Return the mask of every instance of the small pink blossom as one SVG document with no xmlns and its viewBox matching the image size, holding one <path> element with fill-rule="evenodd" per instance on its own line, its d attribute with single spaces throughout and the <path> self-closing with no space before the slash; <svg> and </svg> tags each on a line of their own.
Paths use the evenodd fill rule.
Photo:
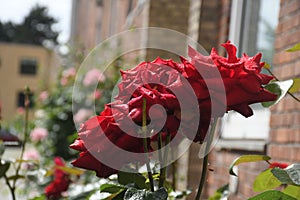
<svg viewBox="0 0 300 200">
<path fill-rule="evenodd" d="M 34 149 L 30 149 L 30 150 L 25 151 L 23 157 L 24 160 L 39 160 L 40 156 L 38 151 Z"/>
<path fill-rule="evenodd" d="M 32 161 L 36 161 L 40 159 L 40 155 L 38 151 L 34 149 L 30 149 L 25 151 L 23 156 L 23 160 Z M 33 169 L 34 167 L 34 163 L 30 162 L 26 162 L 22 163 L 22 168 L 28 170 Z"/>
<path fill-rule="evenodd" d="M 49 94 L 47 91 L 42 91 L 39 96 L 39 98 L 41 101 L 45 101 L 47 98 L 48 100 Z"/>
<path fill-rule="evenodd" d="M 102 94 L 100 90 L 96 90 L 94 93 L 94 97 L 93 98 L 97 100 L 97 99 L 101 99 L 99 98 L 103 95 Z"/>
<path fill-rule="evenodd" d="M 66 77 L 62 77 L 60 81 L 60 82 L 62 86 L 66 86 L 68 82 L 68 79 Z"/>
<path fill-rule="evenodd" d="M 73 66 L 72 68 L 67 69 L 62 72 L 62 76 L 66 78 L 73 77 L 76 75 L 76 70 Z"/>
<path fill-rule="evenodd" d="M 48 131 L 44 128 L 36 127 L 38 128 L 33 129 L 30 134 L 31 140 L 35 142 L 41 141 L 41 140 L 45 139 L 48 135 Z"/>
<path fill-rule="evenodd" d="M 78 112 L 74 115 L 73 120 L 74 118 L 74 122 L 78 123 L 82 123 L 86 120 L 92 116 L 93 116 L 93 111 L 88 109 L 83 109 L 85 108 L 78 110 Z"/>
<path fill-rule="evenodd" d="M 105 79 L 105 77 L 101 71 L 97 69 L 93 69 L 87 72 L 83 81 L 84 86 L 89 86 L 96 83 L 101 82 L 103 82 Z"/>
<path fill-rule="evenodd" d="M 16 113 L 20 115 L 24 114 L 25 110 L 23 107 L 18 107 L 16 111 L 18 112 Z"/>
</svg>

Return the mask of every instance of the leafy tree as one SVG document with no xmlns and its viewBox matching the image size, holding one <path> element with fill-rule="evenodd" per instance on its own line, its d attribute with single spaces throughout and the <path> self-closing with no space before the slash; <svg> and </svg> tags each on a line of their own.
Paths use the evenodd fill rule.
<svg viewBox="0 0 300 200">
<path fill-rule="evenodd" d="M 46 42 L 53 44 L 57 44 L 57 38 L 59 33 L 53 29 L 53 24 L 57 23 L 56 19 L 48 15 L 48 9 L 43 6 L 36 5 L 36 6 L 32 8 L 29 14 L 25 17 L 23 22 L 19 24 L 15 24 L 11 22 L 4 23 L 0 22 L 0 41 L 11 42 L 30 44 L 39 45 L 45 45 Z"/>
</svg>

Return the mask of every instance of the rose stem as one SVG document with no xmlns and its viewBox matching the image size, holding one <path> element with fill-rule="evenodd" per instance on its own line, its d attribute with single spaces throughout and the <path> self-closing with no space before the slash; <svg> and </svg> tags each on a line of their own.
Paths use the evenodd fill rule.
<svg viewBox="0 0 300 200">
<path fill-rule="evenodd" d="M 177 161 L 173 161 L 172 164 L 172 187 L 173 191 L 176 191 L 176 187 L 177 181 L 176 177 L 177 165 Z M 172 152 L 171 150 L 172 160 L 174 160 L 175 154 L 174 156 L 175 152 L 174 149 Z"/>
<path fill-rule="evenodd" d="M 154 192 L 154 187 L 153 178 L 150 166 L 150 163 L 148 155 L 148 149 L 147 132 L 147 127 L 146 110 L 146 100 L 144 97 L 143 102 L 143 106 L 142 123 L 142 128 L 144 136 L 143 138 L 143 142 L 145 157 L 146 164 L 148 175 L 149 180 L 150 184 L 151 191 Z"/>
<path fill-rule="evenodd" d="M 200 182 L 198 188 L 197 194 L 195 200 L 200 200 L 200 199 L 205 182 L 206 178 L 206 174 L 208 165 L 208 159 L 210 147 L 213 140 L 215 130 L 217 122 L 217 120 L 216 119 L 212 119 L 213 123 L 211 126 L 207 140 L 207 143 L 205 149 L 205 154 L 202 165 L 202 169 Z"/>
<path fill-rule="evenodd" d="M 266 68 L 265 68 L 275 79 L 276 81 L 280 81 L 270 69 Z M 300 102 L 300 99 L 299 99 L 290 92 L 288 91 L 287 93 L 293 98 L 297 101 Z"/>
<path fill-rule="evenodd" d="M 164 182 L 166 178 L 166 171 L 167 167 L 165 166 L 168 158 L 168 154 L 169 148 L 167 145 L 168 145 L 171 139 L 171 134 L 170 134 L 167 132 L 166 140 L 164 150 L 165 150 L 164 152 L 163 165 L 160 170 L 159 183 L 159 188 L 163 187 L 164 186 Z"/>
<path fill-rule="evenodd" d="M 158 141 L 157 139 L 158 146 L 158 150 L 159 162 L 162 166 L 163 161 L 161 149 L 162 147 L 162 136 L 160 131 L 158 134 Z"/>
<path fill-rule="evenodd" d="M 26 144 L 27 143 L 28 135 L 28 131 L 29 107 L 30 102 L 29 97 L 30 91 L 29 87 L 26 87 L 24 91 L 25 101 L 24 100 L 25 111 L 25 115 L 24 132 L 24 139 L 21 150 L 20 159 L 17 166 L 15 176 L 15 180 L 14 178 L 13 183 L 11 187 L 11 191 L 13 199 L 14 200 L 15 200 L 15 195 L 16 183 L 19 175 L 19 171 L 20 171 L 24 153 Z"/>
<path fill-rule="evenodd" d="M 12 187 L 7 176 L 6 175 L 5 173 L 4 176 L 4 177 L 6 184 L 9 188 L 10 192 L 12 196 L 12 199 L 15 200 L 16 200 L 14 189 Z"/>
</svg>

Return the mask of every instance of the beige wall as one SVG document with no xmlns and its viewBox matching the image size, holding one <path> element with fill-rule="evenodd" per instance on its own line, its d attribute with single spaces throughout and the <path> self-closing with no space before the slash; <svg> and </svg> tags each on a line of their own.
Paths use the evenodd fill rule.
<svg viewBox="0 0 300 200">
<path fill-rule="evenodd" d="M 30 45 L 18 44 L 4 43 L 0 43 L 0 100 L 2 103 L 2 115 L 4 121 L 8 121 L 12 119 L 16 112 L 17 106 L 17 97 L 19 92 L 23 90 L 27 84 L 37 96 L 39 88 L 44 84 L 44 88 L 48 84 L 50 77 L 51 72 L 50 69 L 51 64 L 53 55 L 52 52 L 42 47 Z M 22 58 L 36 59 L 38 66 L 36 75 L 24 75 L 20 74 L 20 62 Z"/>
</svg>

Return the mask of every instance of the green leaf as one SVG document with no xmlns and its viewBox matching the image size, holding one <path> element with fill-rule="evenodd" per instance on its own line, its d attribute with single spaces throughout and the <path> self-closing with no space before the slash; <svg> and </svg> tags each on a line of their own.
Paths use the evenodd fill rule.
<svg viewBox="0 0 300 200">
<path fill-rule="evenodd" d="M 25 176 L 21 175 L 16 175 L 18 176 L 14 175 L 9 177 L 8 176 L 8 180 L 12 180 L 25 179 Z"/>
<path fill-rule="evenodd" d="M 299 51 L 300 49 L 300 43 L 297 43 L 297 44 L 290 48 L 285 51 L 287 52 L 292 52 Z"/>
<path fill-rule="evenodd" d="M 277 95 L 277 99 L 274 101 L 267 102 L 263 102 L 261 103 L 263 107 L 269 107 L 273 105 L 278 103 L 286 94 L 292 86 L 294 81 L 291 78 L 290 80 L 282 81 L 278 81 L 272 82 L 265 86 L 265 89 Z"/>
<path fill-rule="evenodd" d="M 209 200 L 216 200 L 227 199 L 229 195 L 229 184 L 227 184 L 223 186 L 217 190 L 216 191 L 213 196 L 209 197 Z"/>
<path fill-rule="evenodd" d="M 10 166 L 10 162 L 5 161 L 1 160 L 0 161 L 0 177 L 4 176 L 9 168 Z"/>
<path fill-rule="evenodd" d="M 193 192 L 190 190 L 186 190 L 184 191 L 173 191 L 170 193 L 169 194 L 169 198 L 172 199 L 181 199 L 187 196 Z"/>
<path fill-rule="evenodd" d="M 284 169 L 278 168 L 273 168 L 271 171 L 278 180 L 281 181 L 282 184 L 287 184 L 300 185 L 300 164 L 293 164 Z"/>
<path fill-rule="evenodd" d="M 232 175 L 237 176 L 233 171 L 233 167 L 241 163 L 253 162 L 262 161 L 266 161 L 272 159 L 268 156 L 264 155 L 244 155 L 242 156 L 241 156 L 235 159 L 232 163 L 230 167 L 229 173 Z"/>
<path fill-rule="evenodd" d="M 293 184 L 293 182 L 290 178 L 287 172 L 283 169 L 276 167 L 272 169 L 271 170 L 272 174 L 283 184 Z"/>
<path fill-rule="evenodd" d="M 290 185 L 286 187 L 283 191 L 283 193 L 284 193 L 293 197 L 297 199 L 300 199 L 300 187 L 298 186 Z"/>
<path fill-rule="evenodd" d="M 289 90 L 288 91 L 288 92 L 293 93 L 295 93 L 299 91 L 300 89 L 300 78 L 294 78 L 293 80 L 293 84 Z"/>
<path fill-rule="evenodd" d="M 263 67 L 266 69 L 270 69 L 271 67 L 266 61 Z"/>
<path fill-rule="evenodd" d="M 253 190 L 256 192 L 260 192 L 268 190 L 273 189 L 281 185 L 281 182 L 275 177 L 271 171 L 271 169 L 268 169 L 264 171 L 257 176 L 253 184 Z"/>
<path fill-rule="evenodd" d="M 126 191 L 127 190 L 124 190 L 118 193 L 113 194 L 103 200 L 123 200 L 124 199 L 124 195 Z"/>
<path fill-rule="evenodd" d="M 293 182 L 294 184 L 299 185 L 300 185 L 300 164 L 294 164 L 290 165 L 286 168 L 283 170 L 287 171 L 288 174 L 290 178 Z"/>
<path fill-rule="evenodd" d="M 5 146 L 2 140 L 0 140 L 0 158 L 1 158 L 5 151 Z"/>
<path fill-rule="evenodd" d="M 68 200 L 88 200 L 90 199 L 90 195 L 91 196 L 97 192 L 97 190 L 93 189 L 92 190 L 86 191 L 74 196 L 70 196 L 69 195 Z"/>
<path fill-rule="evenodd" d="M 126 187 L 119 185 L 112 184 L 108 183 L 104 184 L 103 183 L 100 187 L 100 192 L 105 192 L 113 194 L 113 193 L 117 193 L 126 188 Z"/>
<path fill-rule="evenodd" d="M 80 175 L 84 173 L 84 171 L 77 169 L 69 167 L 63 166 L 57 166 L 54 168 L 64 171 L 66 173 L 74 175 Z"/>
<path fill-rule="evenodd" d="M 125 200 L 167 200 L 168 196 L 168 195 L 167 191 L 163 188 L 161 188 L 154 192 L 152 192 L 144 190 L 138 190 L 134 188 L 130 188 L 125 192 L 124 199 Z"/>
<path fill-rule="evenodd" d="M 269 190 L 248 199 L 249 200 L 298 200 L 296 199 L 295 198 L 283 193 L 283 192 L 275 190 Z"/>
<path fill-rule="evenodd" d="M 125 185 L 134 183 L 136 187 L 140 188 L 138 189 L 143 189 L 147 188 L 146 179 L 142 174 L 138 173 L 134 173 L 119 171 L 118 174 L 118 182 L 123 185 Z"/>
<path fill-rule="evenodd" d="M 45 195 L 40 195 L 42 196 L 38 196 L 30 199 L 28 200 L 46 200 L 47 199 Z"/>
</svg>

